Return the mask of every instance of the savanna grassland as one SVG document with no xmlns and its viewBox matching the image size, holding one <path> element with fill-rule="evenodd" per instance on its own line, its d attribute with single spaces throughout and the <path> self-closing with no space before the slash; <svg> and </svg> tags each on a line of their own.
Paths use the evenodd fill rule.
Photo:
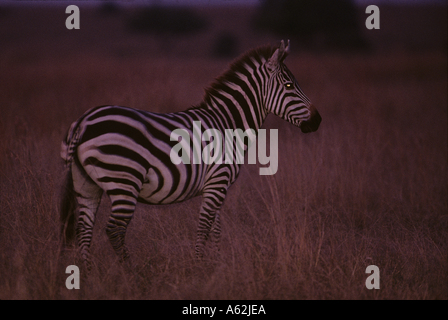
<svg viewBox="0 0 448 320">
<path fill-rule="evenodd" d="M 66 30 L 64 7 L 39 16 L 35 10 L 13 8 L 0 11 L 1 37 L 4 44 L 0 52 L 0 299 L 448 299 L 447 126 L 447 49 L 408 50 L 396 48 L 365 53 L 294 51 L 295 43 L 286 62 L 304 91 L 317 107 L 323 119 L 318 132 L 307 134 L 271 114 L 264 127 L 278 129 L 279 170 L 274 176 L 259 176 L 257 165 L 245 165 L 237 181 L 230 189 L 221 213 L 222 241 L 219 256 L 210 251 L 203 262 L 194 260 L 194 244 L 200 197 L 181 204 L 162 206 L 138 205 L 126 237 L 135 267 L 141 279 L 137 287 L 124 273 L 104 233 L 110 208 L 109 198 L 104 197 L 97 217 L 92 244 L 93 270 L 89 277 L 81 271 L 81 290 L 67 290 L 65 268 L 72 264 L 81 265 L 75 250 L 62 250 L 59 232 L 59 198 L 65 168 L 59 154 L 61 142 L 69 125 L 90 107 L 107 104 L 124 105 L 156 112 L 172 112 L 182 110 L 201 101 L 203 89 L 226 68 L 231 59 L 216 59 L 209 55 L 214 28 L 205 35 L 179 39 L 163 40 L 140 35 L 129 35 L 119 26 L 123 16 L 105 17 L 102 25 L 96 25 L 96 12 L 85 14 L 79 32 Z M 380 290 L 368 290 L 365 286 L 367 265 L 377 265 L 380 271 Z M 242 50 L 278 40 L 268 37 L 261 39 L 249 34 Z"/>
</svg>

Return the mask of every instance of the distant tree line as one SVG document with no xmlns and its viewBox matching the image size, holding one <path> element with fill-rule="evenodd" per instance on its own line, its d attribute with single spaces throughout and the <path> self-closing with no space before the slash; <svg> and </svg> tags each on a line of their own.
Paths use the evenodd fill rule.
<svg viewBox="0 0 448 320">
<path fill-rule="evenodd" d="M 354 3 L 350 0 L 262 0 L 260 8 L 254 22 L 256 29 L 261 31 L 268 32 L 295 39 L 312 46 L 318 44 L 323 46 L 327 46 L 345 48 L 366 48 L 366 43 L 361 35 L 357 14 L 358 10 Z"/>
<path fill-rule="evenodd" d="M 184 35 L 196 33 L 204 30 L 207 28 L 208 24 L 207 20 L 197 13 L 189 8 L 185 7 L 169 6 L 162 6 L 157 5 L 139 10 L 130 20 L 128 24 L 131 30 L 143 33 L 150 33 L 162 35 Z"/>
</svg>

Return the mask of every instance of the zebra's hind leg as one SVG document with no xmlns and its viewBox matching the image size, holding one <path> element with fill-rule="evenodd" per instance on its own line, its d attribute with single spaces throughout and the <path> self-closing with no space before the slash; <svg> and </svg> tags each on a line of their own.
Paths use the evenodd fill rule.
<svg viewBox="0 0 448 320">
<path fill-rule="evenodd" d="M 131 263 L 129 252 L 125 243 L 125 238 L 127 227 L 131 220 L 135 209 L 135 203 L 132 205 L 130 201 L 124 200 L 116 200 L 112 206 L 113 210 L 106 227 L 106 232 L 110 242 L 122 265 L 127 276 L 131 276 L 137 284 L 141 284 L 142 280 Z M 124 203 L 129 208 L 127 209 L 114 210 L 114 204 L 117 205 L 117 203 Z"/>
<path fill-rule="evenodd" d="M 96 215 L 101 199 L 103 192 L 103 190 L 88 177 L 82 169 L 80 169 L 74 162 L 72 169 L 74 189 L 78 206 L 78 221 L 76 229 L 77 240 L 80 253 L 84 265 L 89 272 L 92 266 L 90 254 L 90 247 Z"/>
<path fill-rule="evenodd" d="M 134 284 L 140 286 L 145 282 L 143 280 L 136 270 L 135 266 L 131 264 L 129 252 L 125 243 L 125 237 L 128 225 L 132 219 L 136 206 L 137 198 L 131 195 L 133 193 L 128 191 L 115 189 L 107 192 L 109 194 L 112 204 L 112 212 L 107 224 L 106 233 L 113 248 L 118 257 L 121 264 L 128 278 Z"/>
<path fill-rule="evenodd" d="M 212 190 L 203 194 L 203 199 L 200 211 L 199 220 L 197 231 L 197 237 L 195 249 L 195 253 L 198 260 L 202 259 L 204 251 L 205 243 L 210 236 L 212 236 L 212 241 L 214 242 L 214 246 L 217 251 L 219 250 L 220 236 L 221 232 L 219 215 L 219 211 L 222 205 L 225 195 L 226 189 L 221 189 L 219 190 Z"/>
<path fill-rule="evenodd" d="M 125 236 L 128 224 L 130 223 L 134 213 L 137 201 L 135 197 L 131 196 L 125 196 L 121 194 L 111 195 L 111 192 L 108 192 L 112 203 L 112 213 L 107 223 L 106 232 L 110 242 L 114 250 L 118 256 L 121 262 L 125 262 L 127 266 L 129 263 L 129 253 L 125 243 Z"/>
</svg>

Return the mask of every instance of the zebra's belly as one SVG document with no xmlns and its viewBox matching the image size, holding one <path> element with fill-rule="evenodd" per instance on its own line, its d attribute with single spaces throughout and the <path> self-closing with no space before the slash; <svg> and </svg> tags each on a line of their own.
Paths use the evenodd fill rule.
<svg viewBox="0 0 448 320">
<path fill-rule="evenodd" d="M 182 175 L 180 175 L 177 180 L 170 176 L 166 177 L 156 173 L 153 169 L 149 169 L 146 180 L 143 184 L 139 196 L 139 200 L 151 204 L 167 204 L 179 202 L 189 199 L 199 194 L 199 190 L 193 190 L 188 188 L 184 189 L 186 178 Z"/>
</svg>

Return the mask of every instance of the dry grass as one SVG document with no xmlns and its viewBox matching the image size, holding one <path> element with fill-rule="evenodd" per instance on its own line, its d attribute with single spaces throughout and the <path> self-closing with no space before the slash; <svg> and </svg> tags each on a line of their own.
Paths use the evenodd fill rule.
<svg viewBox="0 0 448 320">
<path fill-rule="evenodd" d="M 82 273 L 81 291 L 65 289 L 66 265 L 81 263 L 74 251 L 59 251 L 58 197 L 63 175 L 63 164 L 59 157 L 60 141 L 71 122 L 90 107 L 109 103 L 125 105 L 153 111 L 166 112 L 185 109 L 200 100 L 204 86 L 225 67 L 226 62 L 209 59 L 145 58 L 138 56 L 124 59 L 95 53 L 51 59 L 14 57 L 6 52 L 1 58 L 0 179 L 0 299 L 292 299 L 448 299 L 447 258 L 448 231 L 447 197 L 447 105 L 446 52 L 410 53 L 394 53 L 374 55 L 302 54 L 289 57 L 287 63 L 323 117 L 320 130 L 307 136 L 291 125 L 270 115 L 265 128 L 279 128 L 279 169 L 275 176 L 259 176 L 257 166 L 247 164 L 231 189 L 222 212 L 223 239 L 220 256 L 208 255 L 204 262 L 195 262 L 193 249 L 200 198 L 196 198 L 182 204 L 159 206 L 139 205 L 127 234 L 127 243 L 142 280 L 139 286 L 127 281 L 104 232 L 110 203 L 105 197 L 99 211 L 92 246 L 95 267 L 90 277 Z M 365 289 L 366 266 L 376 264 L 381 271 L 381 290 Z"/>
</svg>

